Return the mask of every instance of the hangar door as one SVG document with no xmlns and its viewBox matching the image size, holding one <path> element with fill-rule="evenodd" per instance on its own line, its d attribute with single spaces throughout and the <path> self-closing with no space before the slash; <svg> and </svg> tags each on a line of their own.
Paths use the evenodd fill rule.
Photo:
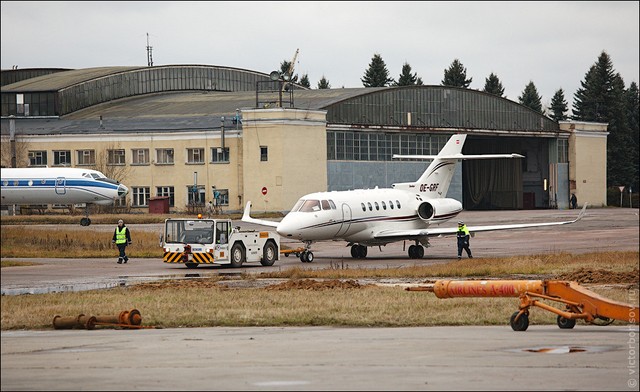
<svg viewBox="0 0 640 392">
<path fill-rule="evenodd" d="M 462 161 L 463 205 L 464 209 L 469 210 L 523 209 L 523 164 L 522 159 L 481 159 L 479 160 L 466 160 Z M 463 149 L 464 155 L 479 154 L 493 154 L 522 153 L 521 143 L 518 139 L 502 138 L 468 138 Z"/>
</svg>

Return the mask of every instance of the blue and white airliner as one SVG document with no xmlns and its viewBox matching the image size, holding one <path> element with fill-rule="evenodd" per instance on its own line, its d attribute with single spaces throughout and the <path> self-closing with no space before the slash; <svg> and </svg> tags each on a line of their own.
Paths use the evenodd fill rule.
<svg viewBox="0 0 640 392">
<path fill-rule="evenodd" d="M 80 168 L 4 168 L 0 169 L 1 175 L 1 205 L 57 204 L 63 205 L 84 203 L 104 205 L 110 205 L 117 199 L 126 196 L 129 188 L 115 180 L 107 177 L 100 171 Z M 85 208 L 87 214 L 80 222 L 82 226 L 89 226 L 91 221 L 88 217 L 88 208 Z"/>
<path fill-rule="evenodd" d="M 494 154 L 462 155 L 462 148 L 466 139 L 465 133 L 452 136 L 438 155 L 394 155 L 393 158 L 434 159 L 416 182 L 393 184 L 391 188 L 380 188 L 343 191 L 319 192 L 302 196 L 287 215 L 280 222 L 251 218 L 250 213 L 251 201 L 247 202 L 241 221 L 274 227 L 281 236 L 301 241 L 305 244 L 305 250 L 300 254 L 301 262 L 312 262 L 313 255 L 309 248 L 314 241 L 345 240 L 351 247 L 351 255 L 355 258 L 366 258 L 368 247 L 385 245 L 389 243 L 406 240 L 415 242 L 408 249 L 408 256 L 414 260 L 424 257 L 424 247 L 429 247 L 429 237 L 455 234 L 458 227 L 433 227 L 454 218 L 463 210 L 462 203 L 446 196 L 457 163 L 465 159 L 523 158 L 520 154 Z M 583 217 L 587 203 L 576 219 L 568 221 L 498 225 L 468 226 L 469 232 L 477 232 L 573 224 Z"/>
</svg>

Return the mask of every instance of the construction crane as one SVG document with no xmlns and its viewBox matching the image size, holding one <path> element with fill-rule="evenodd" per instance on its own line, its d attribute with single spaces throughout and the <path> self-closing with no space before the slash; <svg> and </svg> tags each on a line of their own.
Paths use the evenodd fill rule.
<svg viewBox="0 0 640 392">
<path fill-rule="evenodd" d="M 289 65 L 289 67 L 285 74 L 283 76 L 284 80 L 287 81 L 291 81 L 292 78 L 295 65 L 295 62 L 299 53 L 299 48 L 297 48 L 292 60 Z"/>
</svg>

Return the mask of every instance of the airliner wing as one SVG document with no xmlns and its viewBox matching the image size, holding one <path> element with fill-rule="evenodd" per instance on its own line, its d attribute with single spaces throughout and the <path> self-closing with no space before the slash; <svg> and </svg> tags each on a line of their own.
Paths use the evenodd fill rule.
<svg viewBox="0 0 640 392">
<path fill-rule="evenodd" d="M 243 215 L 241 219 L 241 221 L 249 223 L 252 223 L 265 226 L 273 227 L 277 227 L 279 223 L 280 222 L 258 219 L 250 217 L 250 215 L 251 201 L 248 201 L 245 207 Z"/>
<path fill-rule="evenodd" d="M 395 231 L 390 230 L 378 232 L 374 238 L 383 240 L 386 239 L 417 239 L 432 236 L 457 234 L 457 227 L 452 227 L 450 228 L 435 228 Z M 526 228 L 552 226 L 568 224 L 574 223 L 580 220 L 585 214 L 587 206 L 586 202 L 581 211 L 576 219 L 569 221 L 549 222 L 518 224 L 495 225 L 477 226 L 467 226 L 468 230 L 472 233 L 487 231 L 491 231 Z"/>
</svg>

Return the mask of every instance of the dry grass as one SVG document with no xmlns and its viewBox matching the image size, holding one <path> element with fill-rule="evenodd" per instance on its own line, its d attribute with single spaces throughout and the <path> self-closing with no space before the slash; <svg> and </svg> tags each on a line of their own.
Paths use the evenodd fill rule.
<svg viewBox="0 0 640 392">
<path fill-rule="evenodd" d="M 469 298 L 439 299 L 430 293 L 405 291 L 400 287 L 358 286 L 332 285 L 337 288 L 319 290 L 254 288 L 229 289 L 230 282 L 217 277 L 203 280 L 176 281 L 86 292 L 12 296 L 1 297 L 2 329 L 49 329 L 56 315 L 68 317 L 80 315 L 116 315 L 125 310 L 138 309 L 143 317 L 143 324 L 164 327 L 245 326 L 300 326 L 309 325 L 398 327 L 403 326 L 460 325 L 507 325 L 510 315 L 517 310 L 518 300 L 514 298 Z M 480 270 L 495 278 L 516 279 L 523 274 L 539 273 L 550 279 L 559 274 L 569 274 L 573 271 L 596 271 L 602 280 L 596 285 L 589 285 L 590 289 L 610 299 L 638 305 L 638 252 L 612 252 L 610 253 L 572 256 L 567 254 L 499 259 L 478 259 Z M 411 277 L 432 280 L 436 277 L 478 276 L 471 261 L 464 260 L 443 265 L 375 270 L 371 269 L 343 269 L 307 270 L 298 268 L 278 272 L 244 276 L 248 281 L 266 277 L 299 280 L 303 278 L 328 279 L 343 279 L 389 277 Z M 556 315 L 540 309 L 531 309 L 530 324 L 554 324 Z M 607 270 L 612 277 L 614 272 L 620 272 L 626 284 L 606 284 Z"/>
<path fill-rule="evenodd" d="M 71 214 L 67 213 L 48 212 L 44 214 L 32 215 L 6 215 L 0 216 L 0 225 L 5 226 L 16 225 L 53 224 L 64 224 L 79 225 L 80 219 L 84 217 L 84 213 Z M 150 214 L 146 213 L 132 214 L 91 214 L 90 217 L 92 224 L 111 224 L 115 225 L 119 219 L 123 219 L 126 224 L 140 224 L 161 223 L 168 218 L 185 218 L 189 217 L 194 218 L 193 214 L 180 213 L 162 214 Z M 252 216 L 263 218 L 281 218 L 284 216 L 280 213 L 261 213 L 257 211 L 252 213 Z M 226 214 L 216 215 L 215 218 L 226 218 L 234 220 L 238 220 L 242 217 L 240 213 L 224 213 Z"/>
<path fill-rule="evenodd" d="M 312 325 L 388 327 L 451 325 L 508 325 L 509 318 L 518 306 L 518 298 L 472 298 L 438 299 L 431 293 L 406 291 L 399 287 L 366 287 L 355 289 L 313 290 L 226 289 L 222 286 L 217 288 L 199 288 L 195 287 L 155 289 L 145 288 L 119 288 L 102 291 L 2 297 L 2 330 L 17 329 L 51 329 L 54 316 L 101 315 L 116 315 L 124 310 L 139 309 L 143 318 L 143 325 L 171 328 L 185 327 L 236 326 L 305 326 Z M 592 290 L 612 299 L 624 302 L 637 301 L 637 288 L 633 299 L 629 296 L 634 292 L 622 287 L 596 287 Z M 531 325 L 555 323 L 555 314 L 539 309 L 531 309 L 530 319 Z"/>
<path fill-rule="evenodd" d="M 117 247 L 111 243 L 113 232 L 98 231 L 79 227 L 75 229 L 47 227 L 4 226 L 0 234 L 2 246 L 0 256 L 4 258 L 37 258 L 45 256 L 50 257 L 79 258 L 107 258 L 117 254 Z M 133 242 L 128 253 L 135 257 L 162 257 L 162 251 L 159 244 L 159 233 L 136 231 L 132 236 Z"/>
<path fill-rule="evenodd" d="M 533 275 L 550 277 L 574 271 L 580 268 L 595 269 L 604 269 L 614 272 L 631 272 L 638 269 L 639 252 L 603 252 L 601 253 L 579 254 L 575 255 L 567 253 L 509 257 L 505 258 L 484 258 L 464 259 L 436 265 L 378 269 L 360 268 L 349 268 L 337 263 L 331 264 L 330 268 L 320 270 L 308 268 L 296 267 L 280 271 L 260 273 L 259 277 L 270 278 L 322 278 L 341 279 L 364 278 L 387 278 L 458 277 L 500 277 L 529 276 Z"/>
</svg>

